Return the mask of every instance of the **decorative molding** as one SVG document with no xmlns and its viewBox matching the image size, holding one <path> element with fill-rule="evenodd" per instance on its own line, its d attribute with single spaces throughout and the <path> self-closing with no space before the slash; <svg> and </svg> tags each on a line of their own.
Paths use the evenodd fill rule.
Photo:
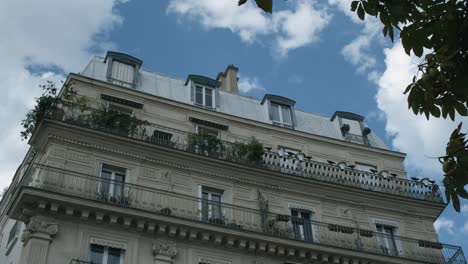
<svg viewBox="0 0 468 264">
<path fill-rule="evenodd" d="M 388 220 L 379 218 L 372 218 L 372 222 L 375 224 L 378 224 L 388 226 L 399 228 L 399 223 L 395 221 Z"/>
<path fill-rule="evenodd" d="M 309 211 L 313 213 L 315 213 L 316 210 L 312 207 L 296 203 L 288 203 L 288 209 L 297 209 L 302 210 Z"/>
<path fill-rule="evenodd" d="M 207 169 L 196 168 L 185 163 L 178 163 L 159 160 L 150 158 L 146 156 L 100 145 L 83 142 L 60 136 L 49 134 L 48 137 L 57 140 L 89 148 L 93 148 L 101 150 L 142 160 L 170 168 L 176 168 L 190 172 L 194 172 L 211 176 L 224 178 L 235 182 L 259 186 L 257 187 L 272 189 L 282 191 L 286 191 L 298 193 L 314 197 L 318 199 L 324 199 L 337 202 L 351 204 L 349 205 L 360 206 L 366 208 L 372 208 L 395 212 L 405 216 L 409 215 L 427 217 L 436 217 L 438 216 L 424 213 L 418 213 L 411 211 L 398 209 L 376 204 L 360 202 L 342 198 L 311 193 L 309 188 L 300 189 L 290 188 L 283 185 L 276 185 L 258 182 L 254 180 L 246 179 L 227 175 Z"/>
<path fill-rule="evenodd" d="M 208 257 L 199 257 L 198 263 L 201 264 L 231 264 L 231 261 L 222 260 Z"/>
<path fill-rule="evenodd" d="M 105 239 L 96 238 L 92 237 L 90 240 L 90 244 L 93 244 L 108 247 L 116 248 L 125 250 L 127 249 L 127 245 L 124 243 L 117 242 Z"/>
<path fill-rule="evenodd" d="M 175 243 L 170 241 L 164 240 L 154 240 L 152 244 L 153 254 L 155 257 L 159 255 L 162 255 L 170 257 L 174 257 L 178 252 L 177 248 Z"/>
<path fill-rule="evenodd" d="M 54 222 L 53 223 L 50 219 L 39 216 L 34 216 L 36 217 L 31 217 L 21 237 L 21 241 L 25 243 L 33 236 L 36 234 L 42 234 L 46 236 L 46 238 L 50 238 L 54 236 L 58 231 L 58 224 Z"/>
</svg>

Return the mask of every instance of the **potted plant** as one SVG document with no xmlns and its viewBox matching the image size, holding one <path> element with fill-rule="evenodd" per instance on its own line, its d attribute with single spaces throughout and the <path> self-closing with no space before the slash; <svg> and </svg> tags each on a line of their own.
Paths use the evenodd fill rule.
<svg viewBox="0 0 468 264">
<path fill-rule="evenodd" d="M 204 133 L 200 133 L 198 134 L 190 134 L 188 138 L 189 149 L 198 154 L 202 154 L 208 156 L 213 156 L 217 154 L 222 151 L 224 147 L 221 141 L 216 137 L 212 135 Z"/>
<path fill-rule="evenodd" d="M 237 154 L 238 159 L 247 163 L 252 164 L 258 164 L 262 159 L 264 152 L 264 148 L 262 143 L 261 143 L 253 137 L 249 143 L 238 143 L 240 142 L 235 143 Z"/>
<path fill-rule="evenodd" d="M 341 129 L 341 131 L 343 135 L 347 134 L 350 130 L 350 128 L 349 124 L 343 124 L 340 129 Z"/>
<path fill-rule="evenodd" d="M 163 214 L 170 215 L 172 214 L 172 210 L 168 207 L 164 207 L 166 208 L 163 208 L 159 211 Z"/>
</svg>

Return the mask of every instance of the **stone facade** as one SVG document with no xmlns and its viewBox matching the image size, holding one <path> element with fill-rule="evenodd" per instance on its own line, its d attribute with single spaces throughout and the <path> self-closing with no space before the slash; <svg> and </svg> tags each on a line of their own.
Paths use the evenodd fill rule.
<svg viewBox="0 0 468 264">
<path fill-rule="evenodd" d="M 31 149 L 16 174 L 9 190 L 0 204 L 1 215 L 0 263 L 87 263 L 95 258 L 112 263 L 198 264 L 277 263 L 457 263 L 466 263 L 458 248 L 438 243 L 433 223 L 445 206 L 437 197 L 437 189 L 408 181 L 403 166 L 404 154 L 386 149 L 286 128 L 216 111 L 140 91 L 87 76 L 71 74 L 67 81 L 80 96 L 85 97 L 94 105 L 114 105 L 131 110 L 133 116 L 152 124 L 132 136 L 75 122 L 62 116 L 44 119 L 30 140 Z M 201 127 L 218 131 L 218 139 L 229 142 L 247 142 L 253 137 L 263 144 L 270 156 L 264 155 L 262 166 L 246 165 L 220 155 L 214 156 L 204 150 L 183 148 L 191 134 L 199 132 Z M 353 168 L 366 163 L 377 172 L 361 172 Z M 296 152 L 294 158 L 276 155 L 285 149 Z M 457 261 L 447 262 L 441 253 L 454 255 Z M 154 141 L 154 136 L 171 141 Z"/>
</svg>

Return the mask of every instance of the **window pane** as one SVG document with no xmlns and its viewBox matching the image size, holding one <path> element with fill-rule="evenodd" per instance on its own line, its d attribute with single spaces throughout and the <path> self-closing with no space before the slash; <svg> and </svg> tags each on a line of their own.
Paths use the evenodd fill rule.
<svg viewBox="0 0 468 264">
<path fill-rule="evenodd" d="M 291 116 L 291 112 L 289 107 L 283 106 L 281 106 L 282 115 L 283 123 L 288 124 L 292 124 Z"/>
<path fill-rule="evenodd" d="M 271 103 L 272 119 L 273 121 L 280 122 L 279 111 L 279 105 L 272 103 Z"/>
<path fill-rule="evenodd" d="M 134 66 L 123 63 L 117 61 L 113 61 L 112 66 L 112 78 L 129 83 L 133 83 L 134 75 Z"/>
<path fill-rule="evenodd" d="M 205 88 L 205 105 L 209 107 L 212 107 L 213 105 L 213 96 L 212 92 L 213 93 L 212 89 Z"/>
<path fill-rule="evenodd" d="M 108 251 L 108 259 L 107 264 L 120 264 L 121 253 L 121 249 L 111 248 L 109 248 Z"/>
<path fill-rule="evenodd" d="M 103 260 L 104 248 L 103 246 L 95 245 L 91 245 L 91 263 L 96 264 L 102 264 Z"/>
<path fill-rule="evenodd" d="M 106 170 L 103 168 L 101 175 L 101 179 L 100 193 L 103 195 L 108 195 L 110 191 L 111 179 L 111 172 Z"/>
<path fill-rule="evenodd" d="M 199 86 L 196 86 L 195 99 L 195 103 L 198 104 L 203 105 L 203 87 Z"/>
</svg>

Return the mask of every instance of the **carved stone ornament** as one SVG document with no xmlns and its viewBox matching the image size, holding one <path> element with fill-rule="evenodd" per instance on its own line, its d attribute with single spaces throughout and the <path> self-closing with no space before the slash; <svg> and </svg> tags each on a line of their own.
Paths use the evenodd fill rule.
<svg viewBox="0 0 468 264">
<path fill-rule="evenodd" d="M 40 217 L 32 217 L 29 222 L 21 237 L 21 241 L 23 242 L 27 241 L 30 237 L 36 233 L 40 233 L 50 237 L 54 236 L 58 231 L 58 224 L 50 221 L 49 219 Z"/>
<path fill-rule="evenodd" d="M 176 246 L 177 245 L 173 242 L 168 241 L 164 240 L 155 240 L 152 245 L 153 251 L 153 256 L 162 255 L 173 257 L 178 253 Z"/>
</svg>

